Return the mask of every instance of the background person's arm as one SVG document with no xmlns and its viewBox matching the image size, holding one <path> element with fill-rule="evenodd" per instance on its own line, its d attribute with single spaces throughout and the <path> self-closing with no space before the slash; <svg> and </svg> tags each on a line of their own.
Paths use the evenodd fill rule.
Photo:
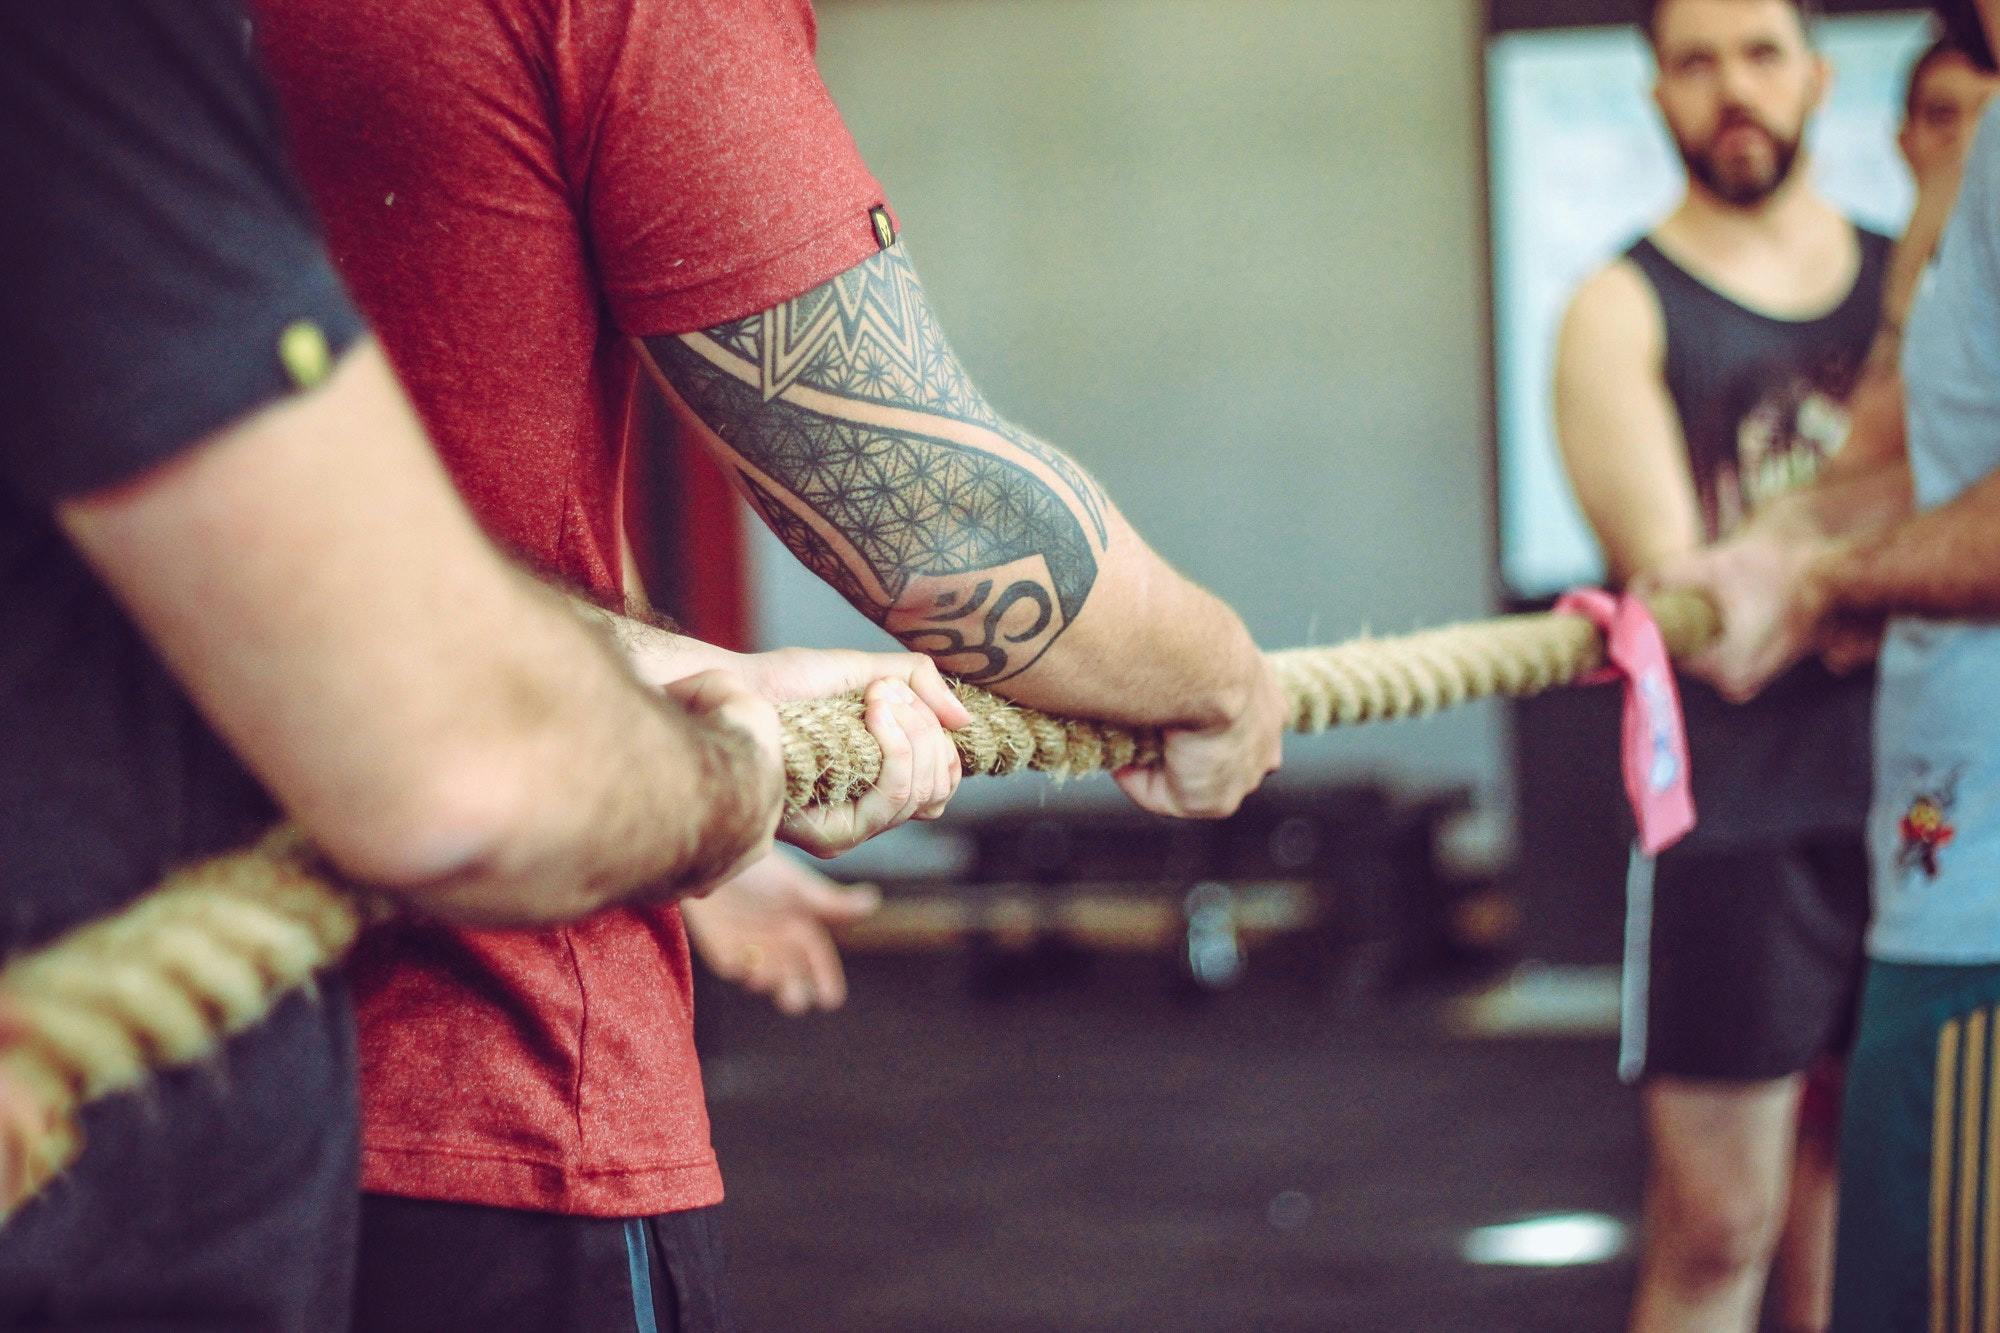
<svg viewBox="0 0 2000 1333">
<path fill-rule="evenodd" d="M 864 919 L 880 906 L 880 891 L 870 885 L 840 885 L 775 851 L 705 897 L 684 900 L 682 910 L 690 945 L 712 972 L 756 994 L 768 995 L 782 1013 L 793 1014 L 840 1008 L 848 990 L 832 929 Z"/>
<path fill-rule="evenodd" d="M 361 344 L 319 389 L 274 404 L 123 485 L 62 504 L 58 515 L 73 540 L 131 612 L 221 734 L 339 868 L 437 913 L 479 921 L 547 921 L 573 917 L 626 898 L 665 896 L 706 886 L 764 850 L 777 816 L 776 718 L 768 704 L 715 674 L 695 679 L 682 704 L 652 696 L 555 594 L 513 568 L 483 537 L 451 488 L 377 348 Z"/>
<path fill-rule="evenodd" d="M 756 510 L 797 558 L 867 616 L 948 672 L 1035 707 L 1168 730 L 1163 766 L 1119 775 L 1126 791 L 1147 808 L 1174 814 L 1225 815 L 1277 765 L 1283 709 L 1274 679 L 1241 621 L 1225 604 L 1173 571 L 1128 525 L 1099 487 L 1064 454 L 1004 421 L 986 404 L 945 342 L 906 256 L 894 245 L 820 287 L 768 311 L 699 332 L 643 340 L 680 418 L 715 451 Z"/>
<path fill-rule="evenodd" d="M 1885 616 L 1919 605 L 1974 604 L 1984 593 L 1966 583 L 1981 578 L 1977 570 L 1936 568 L 1908 545 L 1914 505 L 1897 320 L 1911 293 L 1896 286 L 1910 283 L 1936 238 L 1923 216 L 1937 207 L 1932 198 L 1899 244 L 1887 300 L 1887 315 L 1848 403 L 1849 437 L 1812 485 L 1776 498 L 1736 534 L 1706 549 L 1684 555 L 1660 570 L 1654 585 L 1698 591 L 1717 604 L 1724 632 L 1720 642 L 1686 666 L 1732 699 L 1748 700 L 1796 662 L 1817 651 L 1836 671 L 1855 667 L 1873 658 Z M 1973 554 L 1982 534 L 1955 527 L 1963 518 L 1937 518 L 1917 528 L 1917 541 L 1944 536 L 1956 556 Z M 1969 493 L 1959 499 L 1977 514 L 1981 503 Z M 1872 577 L 1867 569 L 1879 557 L 1886 561 Z"/>
<path fill-rule="evenodd" d="M 1884 323 L 1893 336 L 1906 324 L 1923 273 L 1935 255 L 1954 209 L 1963 176 L 1964 154 L 1972 147 L 1969 135 L 1960 143 L 1958 155 L 1935 165 L 1929 174 L 1918 180 L 1917 201 L 1889 262 L 1883 299 Z"/>
<path fill-rule="evenodd" d="M 1911 513 L 1905 468 L 1899 497 L 1894 469 L 1879 469 L 1856 480 L 1834 479 L 1805 497 L 1811 518 L 1786 527 L 1758 526 L 1663 570 L 1661 585 L 1701 592 L 1715 601 L 1722 613 L 1724 638 L 1690 666 L 1732 699 L 1749 700 L 1792 664 L 1817 651 L 1838 668 L 1866 656 L 1854 648 L 1891 616 L 1992 619 L 2000 616 L 2000 475 L 1989 475 L 1943 507 Z"/>
<path fill-rule="evenodd" d="M 1815 561 L 1810 576 L 1818 582 L 1828 615 L 1866 617 L 1912 616 L 1942 619 L 2000 619 L 2000 472 L 1986 477 L 1946 504 L 1840 540 Z"/>
<path fill-rule="evenodd" d="M 1556 432 L 1572 488 L 1603 549 L 1611 583 L 1620 586 L 1699 546 L 1703 529 L 1679 419 L 1664 380 L 1665 335 L 1660 307 L 1643 279 L 1628 263 L 1617 263 L 1601 271 L 1579 289 L 1562 324 L 1555 373 Z"/>
<path fill-rule="evenodd" d="M 1850 436 L 1812 486 L 1777 499 L 1769 508 L 1768 523 L 1793 530 L 1802 539 L 1852 537 L 1908 518 L 1912 507 L 1901 362 L 1901 337 L 1923 275 L 1935 255 L 1958 199 L 1964 162 L 1962 156 L 1939 164 L 1919 183 L 1917 204 L 1892 254 L 1884 284 L 1882 324 L 1849 402 Z"/>
<path fill-rule="evenodd" d="M 1850 423 L 1848 437 L 1811 485 L 1774 497 L 1746 528 L 1746 532 L 1787 534 L 1801 542 L 1854 537 L 1907 518 L 1913 507 L 1913 490 L 1906 448 L 1906 428 L 1898 332 L 1885 325 L 1848 401 Z"/>
</svg>

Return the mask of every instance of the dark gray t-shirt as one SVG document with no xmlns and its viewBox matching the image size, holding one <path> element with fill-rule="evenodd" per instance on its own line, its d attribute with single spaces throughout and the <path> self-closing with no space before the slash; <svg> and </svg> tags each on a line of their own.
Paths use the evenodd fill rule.
<svg viewBox="0 0 2000 1333">
<path fill-rule="evenodd" d="M 68 0 L 0 6 L 0 379 L 0 953 L 16 954 L 129 902 L 176 864 L 250 839 L 276 815 L 269 797 L 232 756 L 54 522 L 58 503 L 133 481 L 292 388 L 278 349 L 285 328 L 309 322 L 337 353 L 362 332 L 289 175 L 271 102 L 248 53 L 246 20 L 232 2 Z M 254 1326 L 319 1326 L 293 1317 L 307 1306 L 337 1309 L 355 1185 L 351 1039 L 343 992 L 330 978 L 318 1002 L 298 1000 L 233 1044 L 218 1063 L 91 1111 L 83 1162 L 0 1234 L 0 1324 L 36 1323 L 91 1309 L 183 1314 L 231 1310 Z"/>
</svg>

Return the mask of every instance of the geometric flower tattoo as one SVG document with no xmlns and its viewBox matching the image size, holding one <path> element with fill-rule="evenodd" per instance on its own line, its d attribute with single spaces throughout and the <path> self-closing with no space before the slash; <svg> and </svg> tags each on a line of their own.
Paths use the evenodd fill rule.
<svg viewBox="0 0 2000 1333">
<path fill-rule="evenodd" d="M 1105 496 L 1069 458 L 996 417 L 971 383 L 941 334 L 901 246 L 892 246 L 822 286 L 770 310 L 698 333 L 644 340 L 658 371 L 687 407 L 724 445 L 739 483 L 768 525 L 802 563 L 909 647 L 937 658 L 945 671 L 989 685 L 1026 669 L 1075 621 L 1092 587 L 1108 537 Z"/>
</svg>

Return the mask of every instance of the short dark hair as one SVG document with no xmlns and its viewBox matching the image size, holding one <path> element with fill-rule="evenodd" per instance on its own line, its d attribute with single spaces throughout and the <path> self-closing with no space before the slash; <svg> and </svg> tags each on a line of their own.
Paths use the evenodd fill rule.
<svg viewBox="0 0 2000 1333">
<path fill-rule="evenodd" d="M 1657 21 L 1659 13 L 1671 0 L 1641 0 L 1640 13 L 1640 27 L 1650 43 L 1656 47 L 1658 43 Z M 1813 22 L 1818 18 L 1819 5 L 1818 0 L 1789 0 L 1799 12 L 1802 24 L 1810 40 Z"/>
<path fill-rule="evenodd" d="M 1975 0 L 1932 0 L 1932 7 L 1944 35 L 1958 46 L 1980 72 L 1990 75 L 1996 72 L 1995 52 Z"/>
<path fill-rule="evenodd" d="M 1917 98 L 1922 81 L 1935 65 L 1955 57 L 1977 65 L 1971 56 L 1950 35 L 1940 37 L 1924 50 L 1911 67 L 1905 91 L 1904 110 L 1906 119 L 1914 119 L 1917 107 Z"/>
</svg>

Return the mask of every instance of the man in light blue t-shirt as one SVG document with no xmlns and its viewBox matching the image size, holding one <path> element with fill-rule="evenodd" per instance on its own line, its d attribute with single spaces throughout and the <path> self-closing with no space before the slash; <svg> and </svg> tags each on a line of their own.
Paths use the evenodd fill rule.
<svg viewBox="0 0 2000 1333">
<path fill-rule="evenodd" d="M 1934 263 L 1923 277 L 1903 336 L 1900 413 L 1893 373 L 1870 382 L 1852 440 L 1820 482 L 1731 539 L 1691 558 L 1662 581 L 1706 590 L 1722 607 L 1726 636 L 1695 668 L 1733 697 L 1749 697 L 1788 665 L 1814 652 L 1854 661 L 1881 632 L 1874 796 L 1869 829 L 1874 907 L 1861 1026 L 1848 1072 L 1834 1315 L 1836 1329 L 1997 1326 L 2000 1322 L 2000 102 L 1983 116 L 1956 199 L 1925 198 L 1925 208 L 1952 209 Z M 1937 0 L 1948 33 L 1989 72 L 2000 33 L 2000 0 Z"/>
</svg>

